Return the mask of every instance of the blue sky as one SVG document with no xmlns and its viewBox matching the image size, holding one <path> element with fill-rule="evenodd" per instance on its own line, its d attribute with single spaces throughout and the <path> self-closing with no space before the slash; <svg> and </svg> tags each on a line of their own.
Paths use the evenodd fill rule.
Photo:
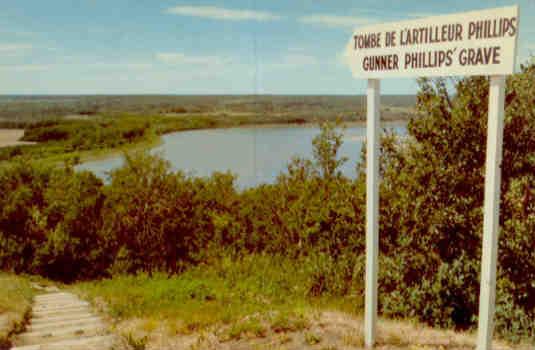
<svg viewBox="0 0 535 350">
<path fill-rule="evenodd" d="M 519 47 L 521 61 L 535 53 L 535 0 L 499 1 L 450 0 L 446 1 L 320 0 L 219 0 L 184 1 L 180 0 L 51 0 L 47 1 L 25 0 L 2 0 L 0 18 L 0 94 L 241 94 L 246 93 L 297 94 L 364 94 L 365 81 L 354 79 L 341 57 L 344 47 L 354 27 L 374 22 L 381 22 L 519 4 L 521 13 Z M 415 79 L 394 79 L 382 84 L 384 94 L 411 94 L 416 92 Z"/>
</svg>

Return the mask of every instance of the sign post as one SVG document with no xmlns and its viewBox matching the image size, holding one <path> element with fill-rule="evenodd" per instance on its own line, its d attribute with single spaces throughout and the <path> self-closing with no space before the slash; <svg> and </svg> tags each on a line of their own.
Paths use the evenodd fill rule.
<svg viewBox="0 0 535 350">
<path fill-rule="evenodd" d="M 366 266 L 364 331 L 366 347 L 375 345 L 378 302 L 377 289 L 378 261 L 378 216 L 379 146 L 380 78 L 413 77 L 490 75 L 489 111 L 485 184 L 483 243 L 478 338 L 477 350 L 490 350 L 492 341 L 496 278 L 496 269 L 499 223 L 499 209 L 503 131 L 505 80 L 506 76 L 514 73 L 519 21 L 518 6 L 500 8 L 424 18 L 416 20 L 374 25 L 355 30 L 346 47 L 346 57 L 354 77 L 368 79 L 367 98 L 367 166 L 366 181 L 367 185 L 366 236 Z"/>
<path fill-rule="evenodd" d="M 365 311 L 365 345 L 370 348 L 375 342 L 377 311 L 377 286 L 378 264 L 378 182 L 379 160 L 379 142 L 380 120 L 380 81 L 377 79 L 369 79 L 367 91 L 367 155 L 366 178 L 367 189 L 366 196 L 366 256 Z"/>
<path fill-rule="evenodd" d="M 497 251 L 498 245 L 499 221 L 501 170 L 503 135 L 505 76 L 491 76 L 490 83 L 488 117 L 488 125 L 486 155 L 486 164 L 484 206 L 483 243 L 482 261 L 480 287 L 479 314 L 478 335 L 477 350 L 491 350 L 495 299 Z"/>
</svg>

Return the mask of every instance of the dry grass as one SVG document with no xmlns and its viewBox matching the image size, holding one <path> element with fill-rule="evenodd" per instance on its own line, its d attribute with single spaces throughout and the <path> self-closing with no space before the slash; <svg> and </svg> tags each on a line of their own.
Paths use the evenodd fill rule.
<svg viewBox="0 0 535 350">
<path fill-rule="evenodd" d="M 31 300 L 34 293 L 28 279 L 0 272 L 0 349 L 3 345 L 8 343 L 8 338 L 11 334 L 19 331 L 23 326 L 31 306 Z"/>
<path fill-rule="evenodd" d="M 363 322 L 361 318 L 337 311 L 310 311 L 306 316 L 306 322 L 293 315 L 289 320 L 283 321 L 289 315 L 273 315 L 264 318 L 254 315 L 229 325 L 219 325 L 191 333 L 177 333 L 169 330 L 177 328 L 167 326 L 170 320 L 160 321 L 139 319 L 124 321 L 117 325 L 118 332 L 134 339 L 146 339 L 146 349 L 207 350 L 248 350 L 275 349 L 296 350 L 301 349 L 334 350 L 364 349 Z M 430 350 L 432 349 L 453 350 L 475 349 L 475 334 L 433 329 L 410 321 L 379 320 L 377 349 Z M 515 349 L 521 350 L 531 348 L 526 345 L 513 346 L 496 340 L 493 348 L 502 350 Z M 293 324 L 297 322 L 298 326 L 281 327 L 280 325 Z"/>
</svg>

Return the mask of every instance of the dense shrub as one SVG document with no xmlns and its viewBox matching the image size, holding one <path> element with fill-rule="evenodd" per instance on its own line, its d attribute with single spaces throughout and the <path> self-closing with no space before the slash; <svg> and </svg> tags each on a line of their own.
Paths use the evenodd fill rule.
<svg viewBox="0 0 535 350">
<path fill-rule="evenodd" d="M 69 281 L 76 278 L 97 276 L 99 270 L 98 257 L 101 250 L 99 235 L 102 220 L 101 215 L 103 196 L 101 191 L 102 183 L 93 174 L 86 172 L 74 173 L 72 168 L 61 169 L 22 162 L 17 162 L 0 169 L 0 193 L 6 194 L 0 197 L 0 265 L 3 269 L 40 274 L 52 278 Z"/>
<path fill-rule="evenodd" d="M 416 317 L 433 325 L 467 328 L 475 324 L 478 310 L 479 280 L 483 213 L 486 133 L 488 97 L 488 79 L 480 76 L 460 80 L 455 83 L 456 95 L 449 95 L 445 80 L 422 80 L 417 102 L 422 115 L 409 123 L 408 130 L 412 139 L 396 146 L 394 139 L 385 140 L 382 169 L 381 245 L 385 267 L 381 275 L 382 310 L 386 315 Z M 535 192 L 535 69 L 533 65 L 507 80 L 500 214 L 501 230 L 499 251 L 497 313 L 497 330 L 503 333 L 511 332 L 535 336 L 535 286 L 532 281 L 535 273 L 535 208 L 534 204 Z"/>
<path fill-rule="evenodd" d="M 25 130 L 23 140 L 28 141 L 44 143 L 54 142 L 60 144 L 64 149 L 64 151 L 76 151 L 93 149 L 97 148 L 114 147 L 127 143 L 142 139 L 149 131 L 150 127 L 150 123 L 139 118 L 124 116 L 115 118 L 101 118 L 93 120 L 76 120 L 68 121 L 50 120 L 28 125 Z"/>
<path fill-rule="evenodd" d="M 238 236 L 243 248 L 250 252 L 265 251 L 275 253 L 283 252 L 296 256 L 308 254 L 312 251 L 321 251 L 335 258 L 343 252 L 360 253 L 364 247 L 363 236 L 363 226 L 364 194 L 362 185 L 342 176 L 338 168 L 346 160 L 338 158 L 338 152 L 341 145 L 341 133 L 336 131 L 333 125 L 324 124 L 321 132 L 314 140 L 315 160 L 295 159 L 288 165 L 288 172 L 280 174 L 274 185 L 265 185 L 247 190 L 242 194 L 237 218 L 222 220 L 218 220 L 216 228 L 222 237 L 229 236 L 234 242 Z"/>
<path fill-rule="evenodd" d="M 172 173 L 169 164 L 160 158 L 141 153 L 133 157 L 126 157 L 126 166 L 111 173 L 111 184 L 105 189 L 106 197 L 103 231 L 107 241 L 107 247 L 114 258 L 112 270 L 126 272 L 164 270 L 177 273 L 184 264 L 198 261 L 204 250 L 214 237 L 214 230 L 212 216 L 224 209 L 236 194 L 233 185 L 233 176 L 226 174 L 215 174 L 207 179 L 188 177 L 180 172 Z"/>
<path fill-rule="evenodd" d="M 216 173 L 208 178 L 198 178 L 172 171 L 169 164 L 160 158 L 142 152 L 126 156 L 125 165 L 110 174 L 111 182 L 105 186 L 90 173 L 75 173 L 68 167 L 64 169 L 45 167 L 24 161 L 15 162 L 1 171 L 3 191 L 10 194 L 0 205 L 3 210 L 0 223 L 2 243 L 5 247 L 0 262 L 4 268 L 37 273 L 64 280 L 120 272 L 156 271 L 179 272 L 186 266 L 218 257 L 221 253 L 231 251 L 246 253 L 265 252 L 300 257 L 322 253 L 329 262 L 334 277 L 334 260 L 361 252 L 363 248 L 363 228 L 362 215 L 364 198 L 361 185 L 343 177 L 338 168 L 344 160 L 337 157 L 342 135 L 326 123 L 315 141 L 316 160 L 295 159 L 288 167 L 288 173 L 281 174 L 276 183 L 238 192 L 231 174 Z M 352 271 L 348 270 L 344 278 L 351 279 Z M 336 290 L 348 290 L 339 285 Z M 328 283 L 321 289 L 330 288 Z"/>
</svg>

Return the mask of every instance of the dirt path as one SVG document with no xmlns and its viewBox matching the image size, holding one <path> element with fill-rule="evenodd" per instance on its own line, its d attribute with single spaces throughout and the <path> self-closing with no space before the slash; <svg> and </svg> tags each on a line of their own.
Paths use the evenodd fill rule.
<svg viewBox="0 0 535 350">
<path fill-rule="evenodd" d="M 112 349 L 115 344 L 115 338 L 108 331 L 107 327 L 99 316 L 93 313 L 88 303 L 81 300 L 72 293 L 56 291 L 49 293 L 38 295 L 35 299 L 33 307 L 31 320 L 25 332 L 15 337 L 13 350 L 85 350 L 101 350 Z"/>
<path fill-rule="evenodd" d="M 24 130 L 22 129 L 0 129 L 0 147 L 3 147 L 21 145 L 34 144 L 34 142 L 29 142 L 19 141 L 24 135 Z"/>
</svg>

